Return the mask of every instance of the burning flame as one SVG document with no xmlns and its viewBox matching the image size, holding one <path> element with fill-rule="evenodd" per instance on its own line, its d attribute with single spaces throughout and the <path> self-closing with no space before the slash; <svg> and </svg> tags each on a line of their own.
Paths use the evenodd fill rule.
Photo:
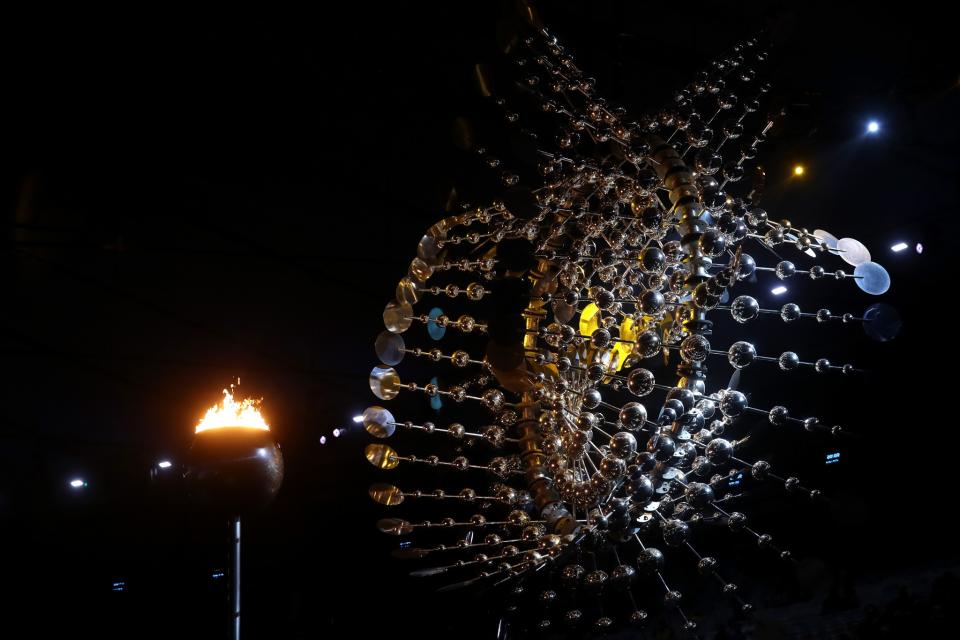
<svg viewBox="0 0 960 640">
<path fill-rule="evenodd" d="M 260 399 L 254 399 L 248 398 L 238 402 L 233 398 L 232 388 L 223 390 L 224 397 L 222 401 L 209 409 L 196 427 L 195 434 L 206 430 L 224 428 L 250 428 L 269 431 L 269 427 L 259 410 Z"/>
</svg>

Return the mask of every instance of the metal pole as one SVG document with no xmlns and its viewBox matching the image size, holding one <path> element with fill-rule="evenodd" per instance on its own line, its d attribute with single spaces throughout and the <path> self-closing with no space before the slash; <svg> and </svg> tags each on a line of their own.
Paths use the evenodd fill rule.
<svg viewBox="0 0 960 640">
<path fill-rule="evenodd" d="M 233 538 L 232 548 L 233 552 L 232 593 L 232 636 L 233 640 L 239 640 L 240 636 L 240 580 L 241 546 L 241 521 L 239 516 L 235 516 L 231 523 Z"/>
</svg>

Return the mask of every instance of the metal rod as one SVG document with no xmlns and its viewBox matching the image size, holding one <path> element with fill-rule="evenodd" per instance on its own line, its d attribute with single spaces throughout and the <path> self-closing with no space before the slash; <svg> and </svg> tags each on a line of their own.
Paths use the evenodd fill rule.
<svg viewBox="0 0 960 640">
<path fill-rule="evenodd" d="M 235 516 L 230 524 L 232 531 L 232 553 L 233 557 L 232 586 L 232 636 L 233 640 L 239 640 L 240 636 L 240 592 L 241 584 L 240 579 L 241 557 L 241 521 L 239 516 Z"/>
</svg>

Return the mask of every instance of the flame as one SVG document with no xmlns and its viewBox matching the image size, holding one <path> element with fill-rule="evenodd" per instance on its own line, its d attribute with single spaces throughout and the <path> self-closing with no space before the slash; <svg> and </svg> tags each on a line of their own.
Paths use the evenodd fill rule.
<svg viewBox="0 0 960 640">
<path fill-rule="evenodd" d="M 233 397 L 232 389 L 223 389 L 224 399 L 209 409 L 195 428 L 195 434 L 206 430 L 224 428 L 250 428 L 269 431 L 269 427 L 259 409 L 261 400 L 248 398 L 238 402 Z"/>
</svg>

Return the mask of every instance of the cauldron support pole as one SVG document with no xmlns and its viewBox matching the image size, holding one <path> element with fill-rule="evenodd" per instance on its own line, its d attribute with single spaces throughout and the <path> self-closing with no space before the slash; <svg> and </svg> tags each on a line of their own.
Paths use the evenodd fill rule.
<svg viewBox="0 0 960 640">
<path fill-rule="evenodd" d="M 239 640 L 240 636 L 240 590 L 241 542 L 241 521 L 239 516 L 235 516 L 230 523 L 232 535 L 232 596 L 231 600 L 232 610 L 232 640 Z"/>
</svg>

